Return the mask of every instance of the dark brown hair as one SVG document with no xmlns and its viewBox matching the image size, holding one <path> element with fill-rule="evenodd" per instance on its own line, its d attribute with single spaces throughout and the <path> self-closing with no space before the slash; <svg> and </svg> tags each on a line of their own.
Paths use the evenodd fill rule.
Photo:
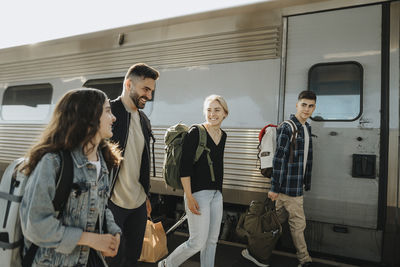
<svg viewBox="0 0 400 267">
<path fill-rule="evenodd" d="M 100 118 L 103 112 L 103 106 L 106 101 L 109 101 L 105 93 L 97 89 L 85 88 L 68 91 L 59 101 L 56 106 L 51 119 L 48 125 L 45 129 L 38 143 L 33 146 L 27 153 L 28 160 L 22 168 L 25 175 L 30 175 L 44 154 L 51 152 L 57 152 L 61 150 L 67 150 L 71 151 L 76 148 L 85 146 L 91 144 L 100 126 Z M 105 160 L 109 169 L 118 165 L 121 160 L 120 152 L 115 144 L 112 144 L 106 140 L 102 140 L 99 145 Z"/>
<path fill-rule="evenodd" d="M 312 91 L 307 90 L 300 92 L 300 94 L 298 96 L 298 100 L 305 99 L 307 99 L 316 101 L 316 94 Z"/>
<path fill-rule="evenodd" d="M 155 69 L 149 66 L 144 63 L 138 63 L 136 64 L 131 66 L 127 72 L 125 78 L 125 80 L 130 79 L 137 77 L 144 78 L 142 79 L 149 78 L 150 78 L 154 80 L 157 80 L 159 76 L 159 72 Z"/>
</svg>

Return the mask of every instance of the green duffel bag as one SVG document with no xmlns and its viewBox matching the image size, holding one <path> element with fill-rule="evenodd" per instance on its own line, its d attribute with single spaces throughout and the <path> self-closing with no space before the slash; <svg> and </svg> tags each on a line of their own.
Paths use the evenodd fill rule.
<svg viewBox="0 0 400 267">
<path fill-rule="evenodd" d="M 268 199 L 264 202 L 256 201 L 252 201 L 246 213 L 242 214 L 240 218 L 236 229 L 236 233 L 240 240 L 247 243 L 247 248 L 250 254 L 260 262 L 267 264 L 269 263 L 269 259 L 282 232 L 282 228 L 280 224 L 275 210 L 274 203 Z"/>
</svg>

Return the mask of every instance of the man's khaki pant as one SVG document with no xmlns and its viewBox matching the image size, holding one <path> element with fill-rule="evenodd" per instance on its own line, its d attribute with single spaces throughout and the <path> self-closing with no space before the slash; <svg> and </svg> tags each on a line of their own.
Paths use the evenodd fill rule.
<svg viewBox="0 0 400 267">
<path fill-rule="evenodd" d="M 297 251 L 296 255 L 300 263 L 311 262 L 312 260 L 307 250 L 307 247 L 304 236 L 304 231 L 306 226 L 306 222 L 305 217 L 303 206 L 303 196 L 293 197 L 281 193 L 280 192 L 276 201 L 276 210 L 279 220 L 281 224 L 288 219 L 288 221 L 294 245 Z"/>
</svg>

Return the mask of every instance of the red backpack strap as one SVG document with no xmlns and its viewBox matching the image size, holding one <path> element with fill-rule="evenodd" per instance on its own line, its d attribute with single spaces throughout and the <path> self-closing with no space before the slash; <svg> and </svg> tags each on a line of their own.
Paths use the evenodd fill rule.
<svg viewBox="0 0 400 267">
<path fill-rule="evenodd" d="M 276 127 L 278 126 L 273 124 L 269 124 L 265 126 L 264 126 L 259 133 L 258 137 L 259 141 L 260 143 L 262 139 L 265 134 L 266 129 L 269 127 Z"/>
</svg>

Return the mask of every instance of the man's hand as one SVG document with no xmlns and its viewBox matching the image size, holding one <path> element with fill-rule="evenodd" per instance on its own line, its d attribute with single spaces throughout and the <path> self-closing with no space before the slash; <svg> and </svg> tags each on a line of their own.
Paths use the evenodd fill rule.
<svg viewBox="0 0 400 267">
<path fill-rule="evenodd" d="M 273 201 L 275 201 L 278 197 L 279 194 L 271 191 L 269 191 L 268 194 L 268 198 L 269 198 Z"/>
<path fill-rule="evenodd" d="M 152 210 L 151 203 L 149 199 L 147 197 L 146 201 L 147 215 L 148 218 L 150 218 Z"/>
</svg>

